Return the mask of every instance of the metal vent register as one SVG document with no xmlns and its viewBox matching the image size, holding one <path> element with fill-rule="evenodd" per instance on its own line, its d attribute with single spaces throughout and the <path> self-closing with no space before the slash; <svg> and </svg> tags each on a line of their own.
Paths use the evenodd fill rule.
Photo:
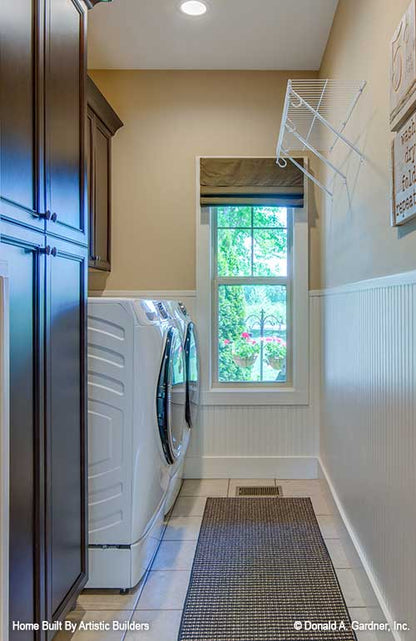
<svg viewBox="0 0 416 641">
<path fill-rule="evenodd" d="M 236 491 L 236 497 L 254 497 L 275 496 L 280 497 L 283 495 L 281 486 L 276 487 L 272 486 L 237 486 Z"/>
</svg>

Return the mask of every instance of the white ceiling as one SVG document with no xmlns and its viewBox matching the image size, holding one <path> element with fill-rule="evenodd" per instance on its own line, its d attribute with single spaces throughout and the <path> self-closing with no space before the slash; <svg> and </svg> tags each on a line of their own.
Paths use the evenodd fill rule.
<svg viewBox="0 0 416 641">
<path fill-rule="evenodd" d="M 302 70 L 319 69 L 338 0 L 207 0 L 210 9 L 203 17 L 194 18 L 184 15 L 179 9 L 180 0 L 115 0 L 109 4 L 98 4 L 89 14 L 89 67 L 93 69 L 105 68 L 122 69 L 247 69 Z"/>
</svg>

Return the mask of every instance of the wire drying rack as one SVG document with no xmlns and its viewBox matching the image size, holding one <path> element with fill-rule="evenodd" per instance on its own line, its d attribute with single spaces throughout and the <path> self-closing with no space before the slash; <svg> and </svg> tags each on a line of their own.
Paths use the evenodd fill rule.
<svg viewBox="0 0 416 641">
<path fill-rule="evenodd" d="M 287 160 L 291 161 L 297 167 L 322 190 L 332 198 L 333 194 L 328 184 L 324 184 L 314 176 L 293 157 L 293 150 L 310 151 L 326 165 L 335 176 L 339 176 L 346 185 L 347 181 L 346 174 L 328 157 L 338 143 L 342 143 L 359 156 L 360 160 L 364 161 L 364 156 L 357 146 L 346 137 L 344 131 L 359 100 L 366 86 L 366 81 L 354 82 L 346 82 L 329 79 L 300 79 L 288 81 L 280 130 L 276 152 L 277 164 L 282 167 L 287 166 Z M 326 156 L 322 154 L 328 152 Z"/>
</svg>

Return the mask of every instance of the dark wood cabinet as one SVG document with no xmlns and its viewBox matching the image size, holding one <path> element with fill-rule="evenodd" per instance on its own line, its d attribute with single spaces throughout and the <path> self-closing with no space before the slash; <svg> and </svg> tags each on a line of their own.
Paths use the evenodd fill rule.
<svg viewBox="0 0 416 641">
<path fill-rule="evenodd" d="M 86 97 L 86 4 L 80 0 L 16 0 L 2 3 L 0 50 L 0 111 L 2 120 L 0 202 L 0 257 L 7 261 L 10 275 L 10 541 L 9 557 L 10 573 L 9 607 L 10 620 L 33 622 L 63 618 L 74 604 L 87 579 L 86 370 L 86 282 L 88 267 L 87 167 L 85 157 Z M 10 629 L 10 641 L 47 641 L 54 636 L 53 632 L 23 632 Z"/>
<path fill-rule="evenodd" d="M 39 46 L 36 34 L 41 37 L 43 27 L 42 16 L 43 5 L 29 0 L 16 0 L 16 2 L 2 2 L 0 28 L 0 67 L 1 89 L 0 112 L 1 131 L 0 142 L 0 179 L 1 212 L 3 216 L 42 229 L 44 225 L 44 220 L 41 215 L 45 209 L 44 194 L 41 189 L 43 149 L 40 140 L 42 133 L 42 101 L 38 91 L 42 83 L 43 71 L 43 49 Z"/>
<path fill-rule="evenodd" d="M 43 253 L 44 237 L 40 234 L 27 230 L 22 233 L 15 226 L 3 224 L 1 252 L 2 258 L 7 261 L 10 277 L 10 426 L 10 546 L 9 550 L 10 576 L 9 620 L 38 621 L 44 617 L 44 610 L 41 601 L 42 583 L 39 579 L 43 562 L 43 529 L 41 515 L 43 484 L 41 471 L 43 442 L 42 417 L 43 393 L 43 320 L 45 257 Z M 33 632 L 20 632 L 18 638 L 27 641 L 33 640 Z"/>
<path fill-rule="evenodd" d="M 46 176 L 47 232 L 80 242 L 86 242 L 87 235 L 85 185 L 86 176 L 84 142 L 85 125 L 84 120 L 85 109 L 86 47 L 86 28 L 85 7 L 77 0 L 46 0 L 46 28 L 45 41 L 46 71 L 45 78 Z"/>
<path fill-rule="evenodd" d="M 86 540 L 87 535 L 86 512 L 86 407 L 85 403 L 86 367 L 85 340 L 86 320 L 84 300 L 86 296 L 87 248 L 53 238 L 47 238 L 52 253 L 47 257 L 46 276 L 46 359 L 48 366 L 46 373 L 46 439 L 49 445 L 47 451 L 46 517 L 48 538 L 47 545 L 47 592 L 49 596 L 48 617 L 52 619 L 59 618 L 67 605 L 84 584 L 87 571 Z"/>
<path fill-rule="evenodd" d="M 112 138 L 116 132 L 123 124 L 117 115 L 91 79 L 87 77 L 87 149 L 88 205 L 90 229 L 89 240 L 89 266 L 103 271 L 110 271 L 111 267 L 111 150 Z"/>
</svg>

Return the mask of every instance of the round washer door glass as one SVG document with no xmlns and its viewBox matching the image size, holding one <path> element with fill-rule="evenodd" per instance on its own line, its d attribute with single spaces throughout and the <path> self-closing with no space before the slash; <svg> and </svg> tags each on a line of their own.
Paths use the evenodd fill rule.
<svg viewBox="0 0 416 641">
<path fill-rule="evenodd" d="M 186 387 L 184 353 L 178 329 L 170 327 L 167 337 L 158 387 L 157 398 L 157 410 L 159 429 L 165 455 L 169 463 L 174 463 L 181 453 L 183 442 L 185 423 L 184 419 L 185 411 Z"/>
<path fill-rule="evenodd" d="M 188 324 L 185 340 L 186 385 L 186 419 L 189 427 L 195 427 L 199 408 L 200 386 L 199 363 L 199 355 L 195 327 L 192 322 Z"/>
</svg>

